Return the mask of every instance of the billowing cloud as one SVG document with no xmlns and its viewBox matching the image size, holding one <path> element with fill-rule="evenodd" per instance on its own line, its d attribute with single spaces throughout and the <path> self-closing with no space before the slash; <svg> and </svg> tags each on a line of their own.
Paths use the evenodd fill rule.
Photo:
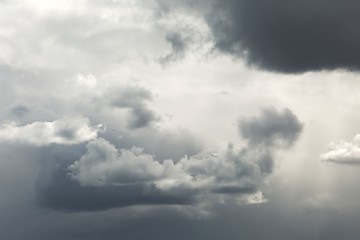
<svg viewBox="0 0 360 240">
<path fill-rule="evenodd" d="M 326 162 L 330 162 L 338 164 L 360 164 L 360 135 L 356 135 L 353 140 L 354 141 L 349 142 L 343 141 L 338 143 L 334 143 L 330 144 L 330 149 L 328 152 L 321 154 L 321 160 Z"/>
<path fill-rule="evenodd" d="M 47 173 L 53 172 L 53 176 L 46 180 L 39 179 L 38 192 L 40 201 L 45 206 L 56 209 L 79 211 L 90 210 L 98 210 L 110 208 L 134 205 L 172 204 L 181 205 L 189 205 L 201 202 L 206 203 L 217 202 L 221 199 L 226 198 L 259 195 L 259 188 L 265 177 L 272 172 L 274 161 L 274 152 L 280 148 L 274 143 L 279 140 L 289 142 L 286 146 L 294 143 L 296 139 L 288 136 L 297 136 L 301 133 L 302 127 L 288 129 L 288 125 L 284 123 L 271 131 L 278 137 L 270 137 L 266 134 L 267 128 L 261 129 L 265 132 L 261 136 L 267 144 L 260 144 L 256 145 L 251 141 L 244 148 L 236 149 L 231 143 L 226 149 L 215 152 L 202 152 L 193 156 L 186 156 L 178 161 L 170 159 L 159 161 L 155 157 L 145 153 L 139 148 L 134 147 L 130 149 L 118 149 L 107 140 L 99 138 L 87 143 L 87 151 L 77 160 L 74 156 L 65 162 L 54 164 L 63 166 L 47 169 Z M 288 108 L 282 112 L 271 109 L 272 113 L 277 117 L 277 121 L 301 125 Z M 253 118 L 240 125 L 245 128 L 251 123 L 267 125 L 269 120 L 267 115 L 270 110 L 265 109 L 259 118 Z M 98 199 L 99 205 L 88 199 Z M 66 199 L 59 201 L 59 196 Z M 84 201 L 83 207 L 79 201 Z M 251 202 L 255 201 L 250 196 Z"/>
<path fill-rule="evenodd" d="M 165 167 L 153 159 L 151 155 L 143 154 L 141 150 L 135 148 L 128 150 L 124 150 L 119 153 L 116 148 L 104 139 L 98 139 L 88 144 L 87 147 L 88 151 L 81 159 L 70 166 L 71 174 L 74 179 L 79 181 L 81 185 L 97 186 L 130 184 L 155 181 L 164 177 L 165 177 Z"/>
<path fill-rule="evenodd" d="M 313 160 L 328 141 L 358 131 L 358 93 L 359 83 L 356 71 L 322 71 L 300 75 L 276 74 L 262 70 L 297 73 L 312 70 L 344 68 L 356 70 L 358 30 L 350 19 L 355 18 L 357 3 L 348 11 L 340 6 L 350 5 L 350 1 L 296 0 L 285 2 L 278 0 L 198 0 L 104 0 L 82 1 L 0 0 L 0 228 L 0 239 L 20 240 L 27 239 L 153 239 L 358 239 L 360 230 L 357 226 L 359 217 L 358 168 L 328 167 Z M 289 106 L 299 118 L 289 110 L 266 109 L 251 117 L 256 110 L 267 104 L 278 106 Z M 349 141 L 354 147 L 346 147 L 353 153 L 359 143 Z M 306 124 L 306 135 L 300 135 L 303 129 L 299 119 Z M 166 5 L 159 14 L 159 1 Z M 198 220 L 210 216 L 205 222 Z M 238 115 L 244 116 L 236 123 Z M 244 62 L 255 67 L 250 69 Z"/>
<path fill-rule="evenodd" d="M 95 127 L 89 126 L 89 120 L 82 117 L 73 118 L 67 117 L 69 118 L 64 118 L 50 122 L 35 122 L 24 125 L 18 125 L 14 123 L 3 123 L 0 129 L 0 141 L 5 142 L 20 143 L 38 146 L 44 146 L 52 144 L 77 144 L 95 139 L 99 130 L 101 129 L 102 125 L 94 126 Z"/>
</svg>

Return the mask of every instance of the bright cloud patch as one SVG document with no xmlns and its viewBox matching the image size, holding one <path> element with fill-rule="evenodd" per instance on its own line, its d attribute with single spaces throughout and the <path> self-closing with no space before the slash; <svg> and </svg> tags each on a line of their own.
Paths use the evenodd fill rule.
<svg viewBox="0 0 360 240">
<path fill-rule="evenodd" d="M 360 134 L 359 134 L 354 137 L 354 138 L 352 142 L 345 142 L 345 141 L 338 143 L 332 143 L 330 147 L 332 148 L 327 152 L 321 155 L 321 159 L 324 161 L 336 163 L 341 164 L 360 164 Z"/>
<path fill-rule="evenodd" d="M 35 122 L 25 125 L 17 125 L 14 123 L 9 123 L 3 124 L 0 128 L 0 142 L 22 143 L 38 146 L 44 146 L 52 144 L 75 144 L 91 140 L 97 137 L 97 134 L 101 127 L 100 125 L 93 127 L 89 126 L 89 120 L 81 117 L 75 118 L 64 118 L 50 122 Z"/>
<path fill-rule="evenodd" d="M 230 191 L 245 190 L 249 188 L 242 188 L 238 180 L 249 177 L 249 183 L 256 175 L 261 176 L 255 164 L 250 161 L 245 154 L 237 153 L 230 147 L 218 156 L 202 154 L 191 158 L 186 157 L 182 159 L 177 163 L 171 160 L 166 160 L 161 163 L 157 161 L 150 155 L 143 153 L 141 149 L 137 148 L 117 150 L 112 144 L 103 139 L 98 139 L 89 143 L 87 147 L 88 151 L 81 159 L 70 166 L 71 176 L 78 181 L 84 186 L 102 186 L 132 184 L 145 183 L 154 183 L 157 188 L 161 190 L 173 190 L 177 188 L 189 188 L 194 189 L 205 188 L 209 191 L 215 191 L 220 193 Z"/>
</svg>

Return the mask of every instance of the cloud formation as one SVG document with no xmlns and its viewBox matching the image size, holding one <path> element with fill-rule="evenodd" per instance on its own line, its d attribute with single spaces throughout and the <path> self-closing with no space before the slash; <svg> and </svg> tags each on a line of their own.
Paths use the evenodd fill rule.
<svg viewBox="0 0 360 240">
<path fill-rule="evenodd" d="M 206 20 L 211 29 L 215 42 L 215 47 L 221 51 L 245 59 L 247 63 L 267 70 L 288 73 L 299 73 L 309 71 L 331 70 L 341 68 L 353 70 L 359 70 L 360 66 L 359 62 L 360 50 L 358 43 L 360 39 L 360 34 L 357 24 L 360 20 L 358 12 L 360 4 L 351 0 L 338 1 L 316 0 L 295 0 L 291 1 L 275 0 L 266 1 L 260 0 L 214 0 L 212 1 L 200 1 L 196 3 L 181 1 L 187 5 L 196 9 L 200 15 L 204 14 Z"/>
<path fill-rule="evenodd" d="M 349 142 L 343 141 L 338 143 L 334 143 L 330 144 L 330 149 L 328 152 L 321 154 L 320 158 L 321 158 L 322 161 L 334 163 L 339 164 L 360 164 L 360 136 L 359 134 L 354 137 L 353 141 Z"/>
<path fill-rule="evenodd" d="M 273 108 L 267 108 L 262 111 L 260 116 L 245 120 L 241 120 L 239 123 L 239 129 L 241 136 L 245 139 L 249 140 L 250 144 L 256 145 L 263 144 L 269 146 L 276 144 L 283 144 L 287 146 L 291 146 L 297 139 L 302 130 L 303 127 L 296 116 L 292 113 L 290 109 L 285 109 L 280 112 Z"/>
<path fill-rule="evenodd" d="M 98 133 L 102 127 L 101 125 L 95 126 L 89 126 L 89 120 L 85 118 L 81 117 L 76 118 L 72 117 L 73 118 L 64 118 L 50 122 L 35 122 L 24 125 L 17 125 L 14 123 L 3 123 L 0 129 L 0 141 L 4 142 L 28 144 L 38 146 L 44 146 L 52 144 L 76 144 L 89 141 L 96 138 Z"/>
<path fill-rule="evenodd" d="M 277 121 L 288 123 L 273 129 L 272 134 L 276 137 L 269 137 L 267 133 L 268 127 L 261 130 L 265 132 L 255 139 L 264 138 L 259 142 L 267 144 L 255 144 L 250 140 L 248 145 L 240 149 L 236 149 L 233 145 L 229 145 L 227 149 L 213 153 L 204 151 L 194 156 L 186 156 L 178 161 L 170 159 L 159 161 L 152 156 L 143 152 L 141 148 L 118 149 L 107 140 L 99 138 L 87 143 L 86 152 L 78 160 L 74 155 L 65 162 L 57 161 L 55 166 L 59 165 L 63 167 L 51 167 L 45 171 L 50 173 L 50 179 L 39 179 L 38 192 L 40 201 L 44 206 L 61 210 L 84 211 L 96 210 L 135 205 L 149 205 L 166 204 L 187 205 L 216 202 L 220 199 L 232 197 L 250 199 L 253 204 L 254 199 L 261 201 L 264 199 L 251 197 L 254 195 L 259 196 L 259 187 L 263 181 L 272 171 L 274 162 L 274 152 L 280 148 L 275 142 L 279 140 L 289 143 L 284 146 L 292 145 L 301 132 L 301 125 L 295 116 L 288 109 L 278 112 L 274 109 L 264 109 L 259 118 L 252 118 L 240 124 L 243 129 L 256 124 L 267 126 L 274 115 Z M 98 198 L 99 206 L 94 205 L 93 200 Z M 293 125 L 300 126 L 296 128 L 288 128 Z M 80 201 L 85 201 L 82 207 Z M 64 200 L 59 202 L 59 198 Z"/>
</svg>

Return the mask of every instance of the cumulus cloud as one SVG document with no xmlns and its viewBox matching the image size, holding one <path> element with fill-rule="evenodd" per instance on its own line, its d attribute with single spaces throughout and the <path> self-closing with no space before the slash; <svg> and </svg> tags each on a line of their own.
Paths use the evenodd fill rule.
<svg viewBox="0 0 360 240">
<path fill-rule="evenodd" d="M 77 180 L 83 185 L 98 186 L 122 184 L 130 184 L 155 181 L 163 177 L 165 173 L 164 166 L 154 160 L 151 155 L 143 154 L 141 149 L 134 148 L 127 150 L 122 150 L 119 154 L 116 148 L 107 141 L 103 139 L 98 139 L 91 142 L 87 145 L 88 152 L 77 161 L 69 167 L 72 177 Z"/>
<path fill-rule="evenodd" d="M 330 144 L 330 149 L 328 152 L 321 154 L 320 158 L 321 158 L 322 161 L 335 163 L 338 164 L 360 164 L 360 136 L 359 134 L 354 137 L 353 141 L 349 142 L 343 141 L 338 143 L 334 143 Z"/>
<path fill-rule="evenodd" d="M 129 149 L 119 149 L 103 138 L 98 138 L 89 142 L 86 147 L 86 153 L 77 159 L 74 155 L 65 162 L 58 161 L 54 166 L 60 166 L 45 170 L 53 174 L 49 179 L 41 180 L 38 189 L 39 198 L 44 206 L 60 210 L 87 211 L 134 205 L 174 204 L 179 205 L 189 205 L 203 203 L 221 202 L 225 199 L 237 198 L 239 203 L 252 203 L 264 201 L 259 189 L 264 179 L 272 172 L 275 152 L 280 147 L 274 143 L 279 140 L 294 143 L 296 139 L 289 137 L 291 130 L 293 135 L 299 136 L 302 128 L 292 128 L 284 134 L 284 129 L 279 127 L 272 131 L 278 138 L 269 138 L 266 134 L 262 134 L 267 144 L 260 144 L 256 145 L 249 141 L 248 146 L 238 149 L 231 144 L 225 149 L 217 152 L 210 152 L 204 151 L 193 156 L 185 156 L 177 162 L 171 159 L 160 161 L 151 155 L 144 153 L 142 149 L 134 147 Z M 300 125 L 297 119 L 287 108 L 282 113 L 273 110 L 279 121 L 289 121 Z M 268 110 L 264 110 L 259 118 L 253 118 L 243 123 L 243 128 L 252 123 L 266 125 L 269 119 L 265 117 Z M 95 199 L 100 202 L 98 206 L 86 198 Z M 290 113 L 294 118 L 287 119 Z M 59 201 L 59 195 L 64 200 Z M 286 123 L 283 128 L 288 129 Z M 80 201 L 84 201 L 82 207 Z M 100 192 L 103 197 L 99 196 Z"/>
<path fill-rule="evenodd" d="M 129 150 L 123 149 L 119 151 L 112 145 L 108 142 L 102 139 L 98 139 L 88 144 L 88 151 L 84 156 L 69 167 L 72 178 L 76 180 L 81 184 L 87 186 L 95 186 L 118 185 L 142 183 L 154 183 L 159 190 L 164 190 L 169 191 L 179 188 L 187 188 L 192 189 L 207 188 L 211 189 L 219 180 L 219 186 L 223 185 L 227 187 L 229 185 L 236 184 L 236 175 L 251 176 L 255 170 L 248 158 L 245 162 L 242 155 L 235 153 L 231 146 L 221 156 L 203 155 L 191 157 L 186 157 L 175 163 L 171 160 L 166 160 L 161 163 L 155 160 L 151 155 L 145 154 L 140 149 L 134 148 Z M 238 188 L 245 192 L 245 187 L 242 190 L 241 186 Z"/>
<path fill-rule="evenodd" d="M 52 144 L 75 144 L 89 141 L 96 138 L 98 131 L 101 129 L 102 125 L 94 126 L 90 126 L 88 119 L 82 117 L 72 118 L 64 118 L 50 122 L 35 122 L 24 125 L 18 125 L 14 123 L 3 123 L 0 129 L 0 141 L 4 142 L 28 144 L 38 146 L 44 146 Z"/>
</svg>

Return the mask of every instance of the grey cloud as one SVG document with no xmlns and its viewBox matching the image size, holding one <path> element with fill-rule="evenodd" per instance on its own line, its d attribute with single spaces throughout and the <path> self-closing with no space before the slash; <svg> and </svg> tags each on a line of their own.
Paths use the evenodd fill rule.
<svg viewBox="0 0 360 240">
<path fill-rule="evenodd" d="M 246 193 L 250 194 L 252 193 L 256 193 L 256 191 L 258 191 L 256 187 L 250 187 L 252 186 L 247 187 L 229 186 L 225 187 L 219 187 L 215 188 L 212 190 L 214 193 L 227 194 L 233 194 Z"/>
<path fill-rule="evenodd" d="M 166 34 L 166 39 L 171 45 L 171 53 L 168 54 L 160 59 L 160 63 L 165 63 L 176 60 L 185 56 L 188 46 L 190 39 L 185 38 L 181 33 L 177 32 L 170 32 Z"/>
<path fill-rule="evenodd" d="M 146 89 L 136 86 L 126 86 L 110 93 L 111 97 L 111 103 L 115 106 L 121 108 L 126 108 L 130 109 L 131 115 L 128 120 L 127 126 L 131 129 L 136 129 L 146 127 L 150 125 L 155 121 L 159 119 L 157 115 L 153 111 L 148 108 L 147 103 L 152 100 L 152 93 Z"/>
<path fill-rule="evenodd" d="M 340 69 L 359 70 L 360 66 L 359 62 L 360 52 L 359 44 L 360 34 L 357 24 L 360 20 L 358 10 L 360 6 L 358 2 L 350 0 L 341 1 L 333 0 L 295 0 L 291 1 L 275 0 L 266 1 L 262 0 L 215 0 L 211 1 L 178 1 L 189 7 L 193 7 L 198 14 L 204 16 L 212 32 L 215 42 L 215 48 L 221 51 L 246 60 L 249 65 L 272 71 L 288 73 L 297 73 L 312 71 Z"/>
<path fill-rule="evenodd" d="M 284 213 L 282 204 L 269 203 L 255 207 L 251 205 L 240 207 L 236 207 L 232 205 L 227 205 L 217 209 L 218 213 L 217 217 L 203 221 L 196 219 L 190 219 L 161 209 L 155 214 L 148 214 L 134 219 L 125 212 L 108 211 L 107 214 L 95 213 L 81 215 L 77 214 L 66 215 L 62 214 L 48 214 L 28 216 L 20 221 L 25 226 L 15 228 L 5 228 L 0 232 L 0 236 L 6 239 L 19 240 L 26 238 L 43 240 L 48 239 L 62 240 L 65 238 L 69 240 L 96 240 L 100 238 L 113 240 L 125 237 L 130 240 L 151 239 L 173 239 L 177 240 L 188 239 L 207 239 L 212 240 L 224 238 L 231 240 L 240 239 L 273 239 L 286 240 L 290 239 L 299 240 L 307 239 L 312 240 L 335 240 L 343 238 L 349 240 L 356 240 L 360 232 L 357 226 L 357 222 L 359 211 L 355 209 L 347 214 L 336 212 L 330 212 L 325 210 L 317 211 L 302 208 L 296 213 Z"/>
<path fill-rule="evenodd" d="M 148 101 L 152 99 L 152 95 L 150 91 L 146 89 L 142 88 L 138 86 L 134 86 L 128 85 L 130 86 L 125 86 L 116 90 L 111 94 L 112 96 L 112 101 L 113 105 L 122 108 L 134 108 L 144 104 L 144 101 Z"/>
<path fill-rule="evenodd" d="M 107 131 L 99 133 L 99 136 L 106 139 L 118 148 L 131 148 L 135 146 L 142 148 L 145 153 L 152 155 L 158 160 L 161 161 L 168 159 L 172 159 L 177 161 L 186 155 L 191 156 L 198 153 L 203 149 L 203 145 L 198 138 L 185 129 L 162 129 L 152 126 L 146 128 L 136 129 L 136 131 L 119 128 L 111 122 L 107 124 Z"/>
<path fill-rule="evenodd" d="M 54 145 L 47 148 L 43 148 L 41 152 L 40 170 L 36 188 L 37 199 L 40 206 L 56 210 L 76 212 L 79 211 L 97 211 L 120 207 L 124 207 L 134 205 L 158 205 L 163 204 L 167 205 L 176 204 L 189 204 L 193 202 L 192 196 L 179 196 L 167 194 L 160 191 L 151 184 L 147 184 L 140 182 L 127 182 L 130 184 L 118 185 L 94 186 L 81 186 L 78 181 L 74 181 L 70 176 L 69 166 L 73 164 L 85 153 L 84 145 L 64 146 L 58 145 Z M 102 159 L 92 159 L 99 162 Z M 132 170 L 136 171 L 141 169 L 133 168 Z M 99 154 L 104 154 L 105 149 Z"/>
<path fill-rule="evenodd" d="M 246 165 L 243 159 L 237 158 L 230 159 L 216 158 L 199 158 L 186 159 L 175 164 L 171 160 L 160 163 L 156 162 L 152 157 L 141 153 L 128 152 L 124 150 L 117 152 L 115 148 L 104 140 L 88 144 L 88 152 L 78 160 L 83 148 L 74 146 L 67 149 L 68 154 L 58 155 L 62 150 L 52 148 L 43 153 L 47 157 L 46 162 L 42 162 L 37 185 L 37 195 L 38 203 L 43 207 L 60 211 L 96 211 L 136 205 L 185 205 L 189 206 L 198 204 L 199 199 L 203 204 L 213 201 L 212 194 L 239 195 L 250 195 L 257 191 L 256 187 L 251 187 L 248 183 L 255 183 L 257 177 L 255 165 L 248 163 L 246 174 L 241 167 Z M 91 149 L 93 145 L 97 150 Z"/>
<path fill-rule="evenodd" d="M 14 102 L 5 108 L 0 115 L 0 119 L 3 121 L 7 122 L 11 121 L 22 124 L 28 124 L 32 123 L 36 121 L 52 121 L 56 119 L 57 118 L 56 114 L 40 106 L 39 106 L 24 102 Z"/>
<path fill-rule="evenodd" d="M 87 211 L 101 211 L 113 208 L 125 207 L 137 205 L 178 205 L 191 204 L 195 201 L 191 197 L 183 196 L 174 196 L 165 194 L 159 191 L 151 185 L 139 184 L 135 184 L 119 186 L 107 186 L 103 187 L 81 186 L 68 179 L 67 173 L 61 173 L 57 172 L 53 177 L 53 182 L 49 182 L 44 186 L 38 185 L 37 190 L 38 202 L 42 205 L 40 206 L 59 211 L 68 211 L 72 212 Z"/>
<path fill-rule="evenodd" d="M 207 17 L 209 23 L 213 30 L 217 48 L 234 55 L 244 57 L 249 63 L 269 70 L 293 73 L 318 70 L 330 70 L 340 68 L 358 70 L 360 66 L 359 62 L 360 52 L 359 44 L 360 36 L 356 23 L 360 20 L 358 10 L 360 6 L 357 2 L 349 0 L 342 1 L 310 0 L 297 0 L 291 1 L 273 0 L 269 1 L 255 0 L 227 0 L 223 1 L 216 1 L 212 14 Z"/>
<path fill-rule="evenodd" d="M 278 144 L 285 146 L 291 146 L 297 139 L 302 131 L 303 127 L 296 116 L 289 109 L 285 109 L 280 112 L 273 108 L 265 108 L 259 117 L 255 117 L 248 119 L 239 121 L 239 129 L 240 133 L 243 138 L 248 140 L 250 144 L 256 145 L 263 144 L 268 146 L 272 146 Z"/>
<path fill-rule="evenodd" d="M 36 168 L 34 164 L 36 157 L 34 150 L 29 148 L 24 151 L 18 148 L 10 148 L 6 146 L 0 148 L 0 173 L 0 185 L 2 190 L 7 192 L 0 199 L 1 208 L 0 230 L 0 237 L 4 239 L 19 240 L 26 238 L 37 239 L 68 239 L 75 240 L 104 238 L 114 240 L 123 237 L 134 240 L 147 238 L 158 239 L 218 239 L 226 237 L 228 239 L 257 239 L 268 238 L 286 240 L 290 239 L 303 240 L 304 238 L 314 240 L 337 239 L 357 240 L 359 233 L 357 222 L 359 216 L 358 203 L 347 212 L 329 210 L 320 201 L 321 207 L 317 208 L 294 204 L 295 200 L 299 200 L 304 196 L 298 194 L 289 200 L 279 199 L 279 194 L 275 192 L 277 200 L 259 205 L 244 205 L 239 207 L 232 204 L 220 205 L 215 208 L 217 213 L 216 217 L 201 220 L 185 216 L 169 210 L 162 205 L 147 213 L 142 213 L 137 205 L 136 209 L 141 213 L 134 215 L 134 208 L 129 210 L 125 209 L 86 213 L 77 213 L 69 209 L 64 213 L 36 209 L 31 201 L 33 189 L 33 179 L 32 175 L 36 175 Z M 53 146 L 51 150 L 42 149 L 39 157 L 41 166 L 52 163 L 45 168 L 51 171 L 42 170 L 40 176 L 50 173 L 55 174 L 50 168 L 72 159 L 76 159 L 86 152 L 85 145 L 80 146 Z M 61 193 L 67 193 L 56 188 L 52 192 L 59 192 L 52 198 L 59 198 L 57 207 L 64 207 L 67 202 L 62 200 L 68 198 L 74 201 L 78 201 L 79 206 L 85 206 L 84 199 L 79 197 L 80 187 L 72 198 Z M 94 194 L 85 197 L 101 201 L 100 196 L 107 195 L 92 189 Z M 334 207 L 341 207 L 343 198 L 339 195 L 340 201 L 333 201 L 328 204 Z M 55 152 L 58 159 L 54 163 Z M 89 205 L 84 209 L 92 209 Z M 287 191 L 282 188 L 277 191 Z M 46 204 L 51 204 L 49 198 Z M 347 191 L 353 191 L 355 187 Z M 271 186 L 270 190 L 275 191 Z M 9 154 L 13 157 L 8 158 Z"/>
<path fill-rule="evenodd" d="M 153 122 L 157 120 L 158 118 L 154 112 L 146 108 L 142 108 L 140 107 L 138 108 L 132 108 L 131 111 L 131 116 L 128 122 L 128 127 L 130 127 L 130 129 L 135 129 L 142 128 L 148 126 Z"/>
</svg>

